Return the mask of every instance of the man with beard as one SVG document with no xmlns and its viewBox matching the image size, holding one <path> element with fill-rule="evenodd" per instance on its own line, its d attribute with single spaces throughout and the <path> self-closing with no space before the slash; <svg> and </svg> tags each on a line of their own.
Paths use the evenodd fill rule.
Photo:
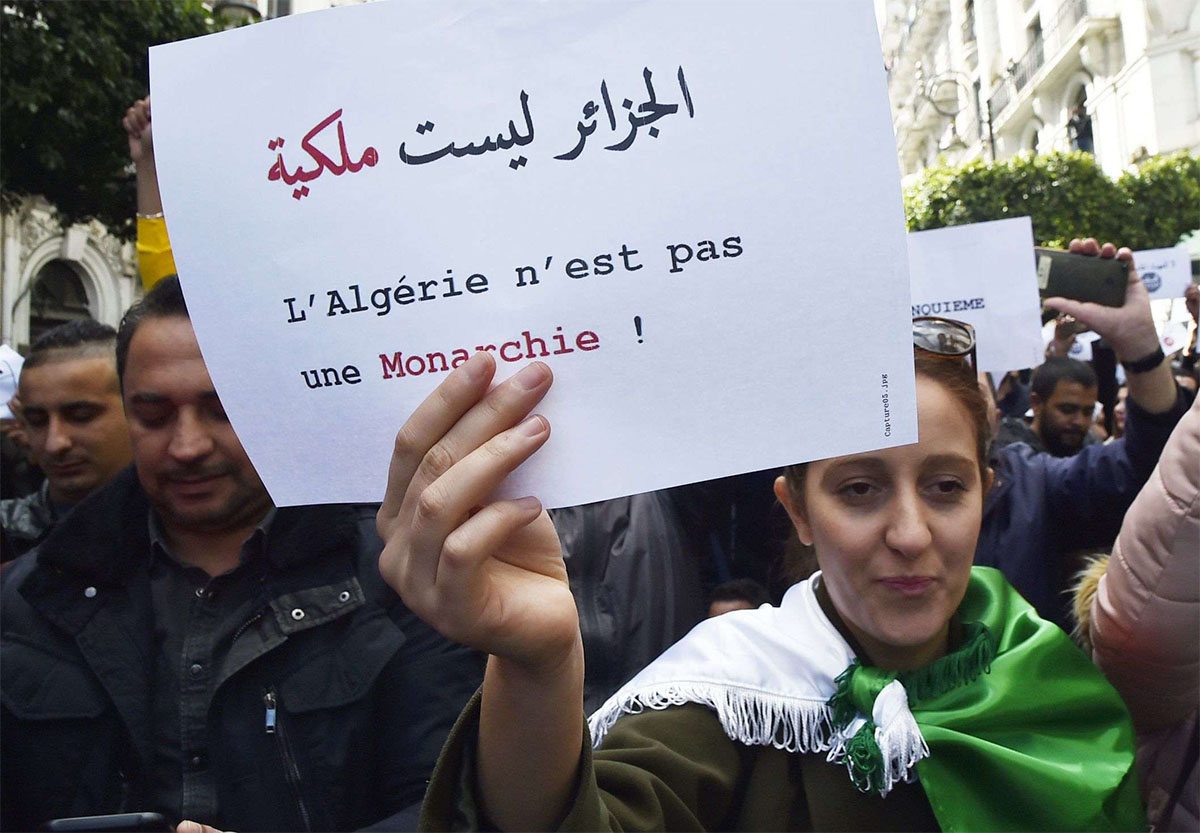
<svg viewBox="0 0 1200 833">
<path fill-rule="evenodd" d="M 167 278 L 126 314 L 118 335 L 117 360 L 135 464 L 73 511 L 35 551 L 16 562 L 4 581 L 0 626 L 4 655 L 0 808 L 2 829 L 35 829 L 51 818 L 123 812 L 159 811 L 173 825 L 185 818 L 221 829 L 288 830 L 414 829 L 417 806 L 445 735 L 483 674 L 479 655 L 445 640 L 417 619 L 379 578 L 374 506 L 275 507 L 226 416 L 203 360 L 176 277 Z"/>
<path fill-rule="evenodd" d="M 1079 452 L 1090 440 L 1089 432 L 1098 395 L 1098 380 L 1094 371 L 1087 363 L 1064 357 L 1051 357 L 1033 372 L 1030 397 L 1033 416 L 1032 424 L 1017 418 L 1005 418 L 995 439 L 998 447 L 1014 442 L 1024 442 L 1038 452 L 1045 452 L 1057 457 L 1069 457 Z"/>
<path fill-rule="evenodd" d="M 28 495 L 0 502 L 0 524 L 13 551 L 4 558 L 21 555 L 43 540 L 70 509 L 109 480 L 130 462 L 129 434 L 123 412 L 115 358 L 116 330 L 91 319 L 77 319 L 55 327 L 35 340 L 18 380 L 19 418 L 29 440 L 30 457 L 47 477 L 38 490 Z"/>
</svg>

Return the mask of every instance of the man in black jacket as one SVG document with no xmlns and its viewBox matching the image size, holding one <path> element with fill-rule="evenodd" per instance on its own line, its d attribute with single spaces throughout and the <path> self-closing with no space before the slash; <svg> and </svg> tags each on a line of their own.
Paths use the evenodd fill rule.
<svg viewBox="0 0 1200 833">
<path fill-rule="evenodd" d="M 127 314 L 118 339 L 118 361 L 135 465 L 81 503 L 38 549 L 21 559 L 5 577 L 2 603 L 3 693 L 0 811 L 5 829 L 32 829 L 52 817 L 157 810 L 173 823 L 189 818 L 220 829 L 285 830 L 409 829 L 444 736 L 483 675 L 480 657 L 440 637 L 414 617 L 378 576 L 374 508 L 345 506 L 275 508 L 226 418 L 202 359 L 177 281 L 168 279 Z"/>
</svg>

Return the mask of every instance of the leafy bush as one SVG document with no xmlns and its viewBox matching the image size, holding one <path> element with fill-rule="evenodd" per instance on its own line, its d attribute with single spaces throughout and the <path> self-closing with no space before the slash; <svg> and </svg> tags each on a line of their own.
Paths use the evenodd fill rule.
<svg viewBox="0 0 1200 833">
<path fill-rule="evenodd" d="M 1032 156 L 1022 155 L 990 164 L 978 159 L 959 167 L 928 168 L 904 193 L 907 227 L 913 231 L 1027 215 L 1032 219 L 1035 242 L 1039 245 L 1064 248 L 1071 238 L 1084 234 L 1139 249 L 1173 246 L 1186 231 L 1200 227 L 1200 161 L 1184 152 L 1155 158 L 1114 181 L 1105 175 L 1090 154 L 1075 152 Z"/>
</svg>

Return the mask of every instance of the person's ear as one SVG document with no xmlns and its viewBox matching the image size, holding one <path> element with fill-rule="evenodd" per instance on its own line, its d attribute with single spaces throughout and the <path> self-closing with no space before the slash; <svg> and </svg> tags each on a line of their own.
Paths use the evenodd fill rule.
<svg viewBox="0 0 1200 833">
<path fill-rule="evenodd" d="M 984 470 L 983 484 L 983 494 L 986 495 L 994 484 L 995 480 L 995 475 L 994 471 L 990 466 Z"/>
<path fill-rule="evenodd" d="M 1041 408 L 1044 403 L 1042 397 L 1036 392 L 1030 391 L 1030 402 L 1031 406 L 1035 411 Z"/>
<path fill-rule="evenodd" d="M 795 528 L 800 541 L 806 546 L 812 546 L 813 542 L 812 530 L 807 518 L 802 499 L 793 499 L 791 491 L 784 476 L 778 476 L 774 483 L 774 492 L 781 505 L 783 506 Z"/>
</svg>

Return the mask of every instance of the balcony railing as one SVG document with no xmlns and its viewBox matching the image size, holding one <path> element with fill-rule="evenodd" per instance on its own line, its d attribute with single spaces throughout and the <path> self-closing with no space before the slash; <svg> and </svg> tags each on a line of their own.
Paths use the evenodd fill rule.
<svg viewBox="0 0 1200 833">
<path fill-rule="evenodd" d="M 1001 81 L 988 100 L 989 114 L 994 120 L 1029 82 L 1045 62 L 1046 53 L 1054 54 L 1064 43 L 1077 24 L 1088 15 L 1088 0 L 1063 0 L 1044 34 L 1039 34 L 1024 55 L 1018 60 L 1010 64 L 1007 77 Z"/>
<path fill-rule="evenodd" d="M 1024 55 L 1011 67 L 1010 72 L 1014 86 L 1017 92 L 1024 88 L 1032 77 L 1044 63 L 1044 43 L 1043 36 L 1039 33 L 1035 38 L 1033 43 Z"/>
</svg>

